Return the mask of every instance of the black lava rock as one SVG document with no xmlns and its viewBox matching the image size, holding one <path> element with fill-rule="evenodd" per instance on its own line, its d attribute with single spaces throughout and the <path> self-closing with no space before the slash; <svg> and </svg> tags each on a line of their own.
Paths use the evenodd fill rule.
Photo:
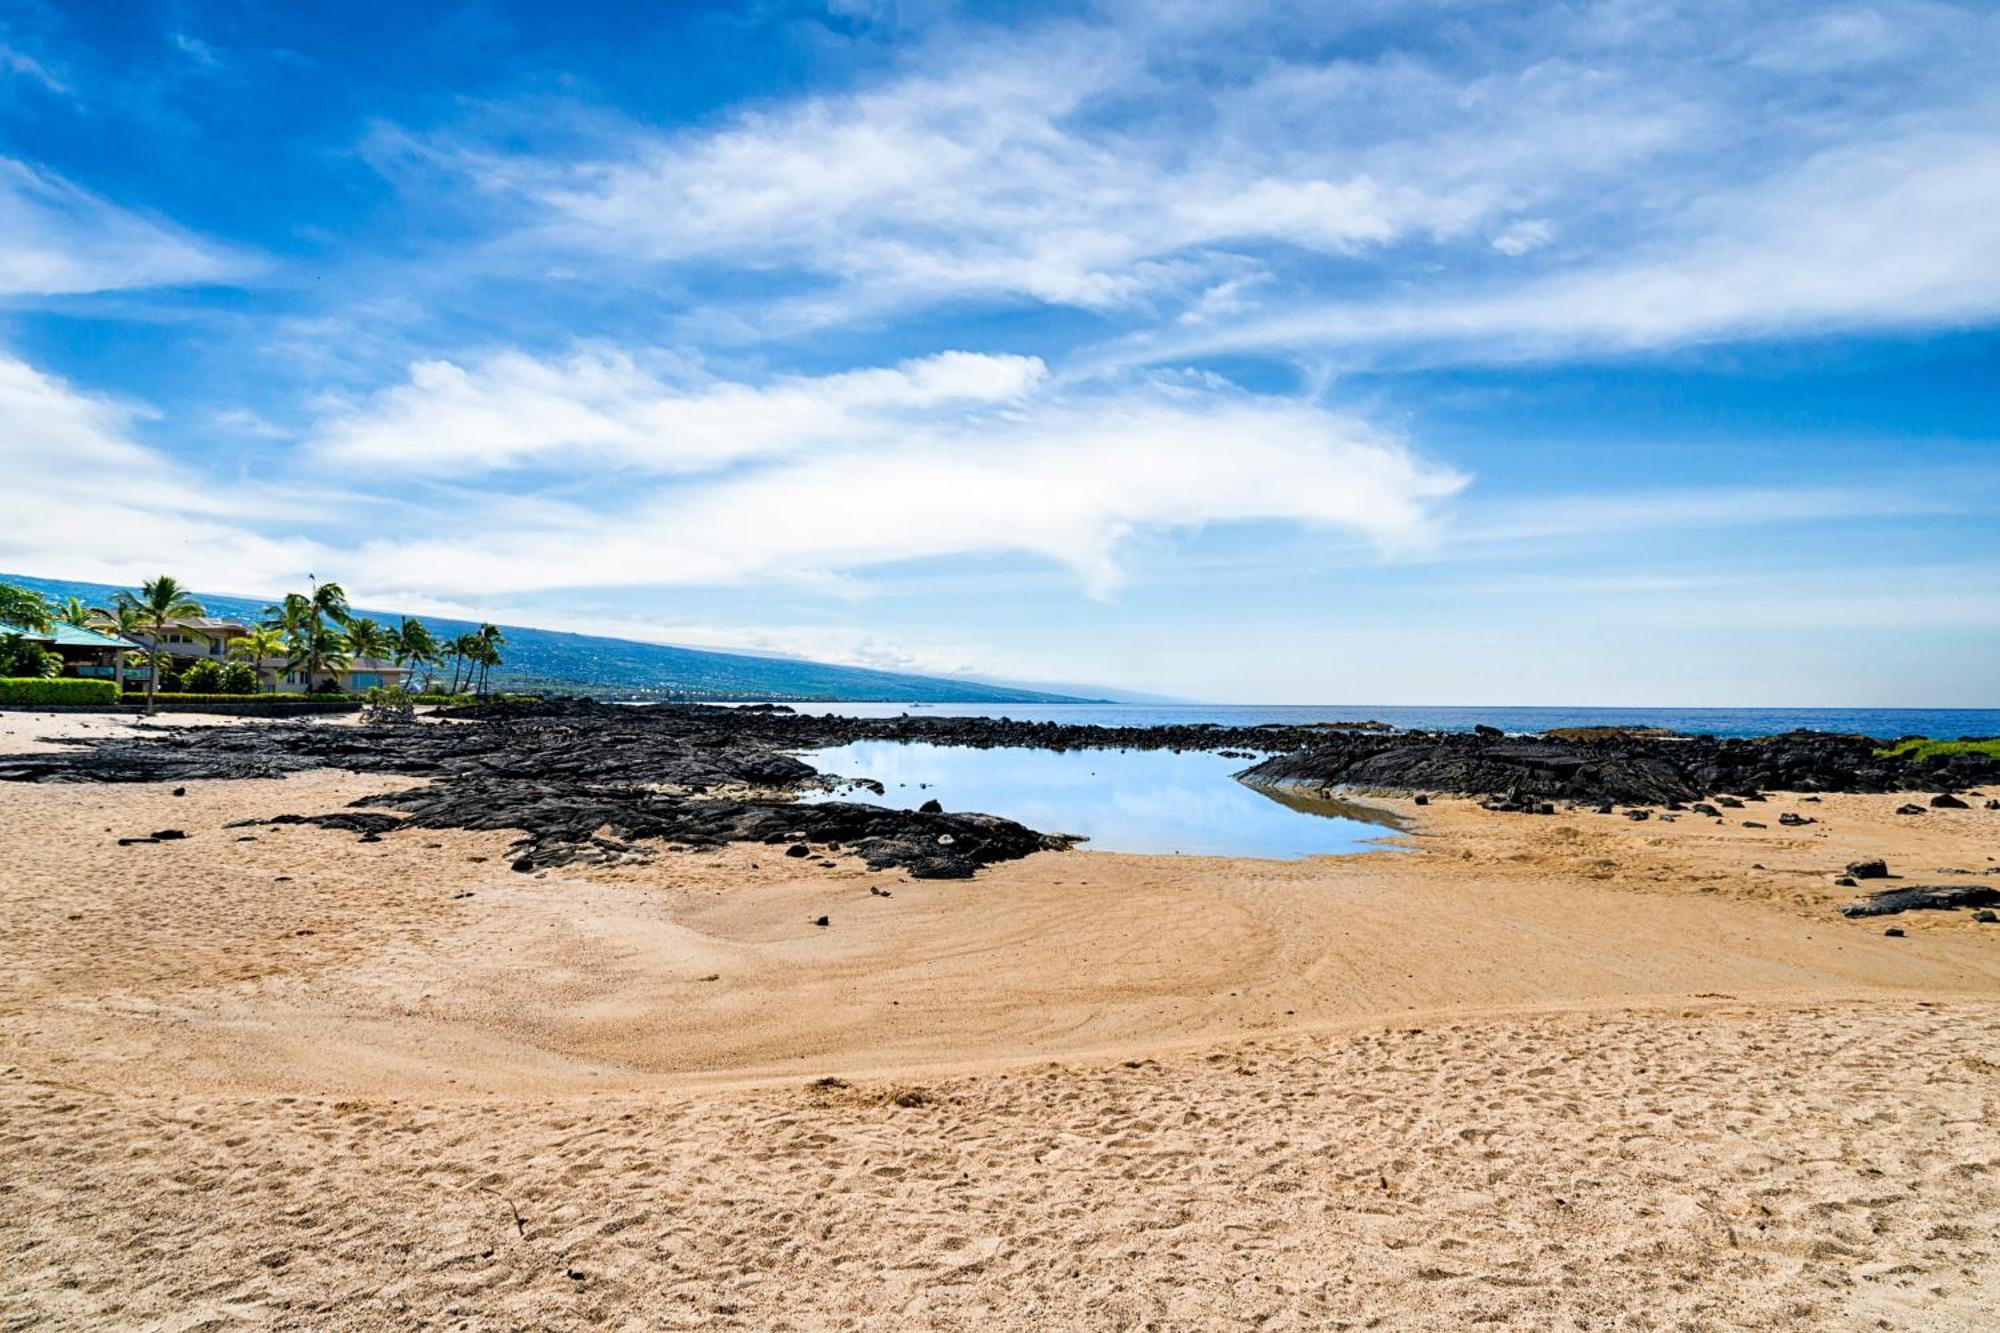
<svg viewBox="0 0 2000 1333">
<path fill-rule="evenodd" d="M 1977 886 L 1921 886 L 1878 892 L 1860 902 L 1843 907 L 1842 914 L 1849 917 L 1869 917 L 1898 914 L 1914 910 L 1952 910 L 2000 905 L 2000 889 L 1981 885 Z"/>
</svg>

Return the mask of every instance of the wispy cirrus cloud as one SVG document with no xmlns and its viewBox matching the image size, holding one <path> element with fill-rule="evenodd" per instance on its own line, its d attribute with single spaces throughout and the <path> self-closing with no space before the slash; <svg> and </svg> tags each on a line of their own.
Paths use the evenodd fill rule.
<svg viewBox="0 0 2000 1333">
<path fill-rule="evenodd" d="M 233 282 L 245 278 L 256 269 L 253 260 L 226 247 L 196 237 L 169 222 L 155 220 L 112 203 L 48 171 L 18 160 L 0 158 L 0 298 L 69 295 L 154 287 Z"/>
<path fill-rule="evenodd" d="M 1264 56 L 1213 76 L 1185 53 L 1186 25 L 1161 33 L 1136 14 L 1118 29 L 1064 25 L 1010 39 L 937 37 L 916 73 L 856 92 L 812 97 L 743 112 L 712 128 L 673 131 L 599 125 L 580 152 L 533 154 L 495 148 L 468 134 L 382 137 L 382 157 L 414 156 L 513 205 L 519 225 L 508 246 L 622 267 L 727 265 L 805 280 L 805 286 L 770 303 L 788 320 L 812 323 L 964 296 L 1038 301 L 1115 313 L 1179 306 L 1264 264 L 1274 247 L 1326 257 L 1376 257 L 1401 245 L 1474 244 L 1536 234 L 1518 213 L 1680 144 L 1707 112 L 1669 89 L 1604 79 L 1566 59 L 1538 60 L 1500 74 L 1449 69 L 1398 56 L 1297 62 L 1264 45 L 1284 36 L 1284 23 L 1239 34 L 1217 10 L 1214 37 L 1241 36 Z"/>
<path fill-rule="evenodd" d="M 651 366 L 618 349 L 598 347 L 555 361 L 511 351 L 494 353 L 470 365 L 436 359 L 411 366 L 408 380 L 328 417 L 313 440 L 317 451 L 333 459 L 413 471 L 460 475 L 558 459 L 659 472 L 702 472 L 747 459 L 890 440 L 910 425 L 938 412 L 1018 402 L 1044 378 L 1047 369 L 1037 357 L 946 352 L 897 364 L 816 377 L 786 376 L 759 387 L 690 373 L 678 366 Z"/>
<path fill-rule="evenodd" d="M 5 43 L 0 43 L 0 73 L 29 80 L 47 92 L 62 95 L 70 91 L 66 84 L 40 60 L 27 52 Z"/>
<path fill-rule="evenodd" d="M 1484 282 L 1446 293 L 1312 304 L 1191 334 L 1139 335 L 1104 357 L 1102 364 L 1180 360 L 1228 351 L 1343 347 L 1353 356 L 1425 345 L 1443 360 L 1569 357 L 1595 349 L 1644 350 L 1704 340 L 1809 334 L 1842 329 L 1936 328 L 1979 323 L 2000 314 L 2000 196 L 2000 101 L 1989 132 L 1928 129 L 1833 148 L 1772 179 L 1690 202 L 1665 230 L 1671 233 L 1637 249 L 1612 252 L 1522 281 Z"/>
<path fill-rule="evenodd" d="M 2000 19 L 1973 8 L 1913 0 L 1867 6 L 1745 6 L 1699 16 L 1663 7 L 1597 5 L 1468 10 L 1393 42 L 1350 37 L 1385 19 L 1362 8 L 1342 17 L 1275 6 L 1130 9 L 1008 36 L 943 24 L 913 53 L 905 72 L 856 89 L 755 106 L 702 126 L 671 129 L 598 120 L 541 152 L 499 146 L 470 127 L 402 138 L 409 152 L 505 205 L 493 262 L 757 275 L 744 290 L 707 291 L 684 316 L 691 328 L 744 338 L 881 319 L 890 311 L 959 301 L 1032 302 L 1087 309 L 1128 338 L 1063 371 L 1249 349 L 1281 354 L 1436 343 L 1444 356 L 1495 358 L 1834 328 L 1921 327 L 2000 313 L 1989 210 L 2000 107 L 1984 74 L 2000 56 Z"/>
</svg>

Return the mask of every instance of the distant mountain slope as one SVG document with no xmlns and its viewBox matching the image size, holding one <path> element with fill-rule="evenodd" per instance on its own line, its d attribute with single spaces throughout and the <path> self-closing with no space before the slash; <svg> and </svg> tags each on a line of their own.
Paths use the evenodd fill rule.
<svg viewBox="0 0 2000 1333">
<path fill-rule="evenodd" d="M 506 625 L 505 666 L 494 674 L 496 688 L 586 692 L 615 697 L 689 697 L 719 699 L 832 700 L 872 702 L 1057 703 L 1082 701 L 1074 696 L 989 683 L 855 668 L 792 659 L 691 649 Z M 0 574 L 0 580 L 32 589 L 55 601 L 74 595 L 93 605 L 104 604 L 116 589 L 105 585 Z M 239 615 L 254 620 L 274 597 L 262 599 L 217 595 L 198 589 L 194 593 L 212 613 Z M 424 621 L 441 640 L 475 629 L 474 623 L 423 615 Z M 400 613 L 358 608 L 357 612 L 394 624 Z"/>
</svg>

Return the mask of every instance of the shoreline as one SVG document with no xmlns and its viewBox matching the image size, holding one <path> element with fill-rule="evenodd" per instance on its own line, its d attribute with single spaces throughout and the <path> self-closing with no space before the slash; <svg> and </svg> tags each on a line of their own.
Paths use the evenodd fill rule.
<svg viewBox="0 0 2000 1333">
<path fill-rule="evenodd" d="M 295 1327 L 519 1326 L 1103 1328 L 1106 1314 L 1167 1327 L 1593 1323 L 1977 1329 L 2000 1294 L 2000 1130 L 1988 1113 L 2000 1075 L 2000 929 L 1957 911 L 1853 922 L 1837 872 L 1857 855 L 1883 855 L 1907 883 L 1989 881 L 2000 813 L 1977 807 L 1898 817 L 1896 794 L 1769 795 L 1767 811 L 1810 810 L 1813 825 L 1498 813 L 1467 797 L 1391 798 L 1398 848 L 1282 862 L 1052 850 L 986 864 L 973 879 L 922 879 L 844 851 L 793 859 L 757 843 L 514 870 L 510 828 L 403 828 L 379 837 L 313 824 L 237 824 L 465 779 L 313 767 L 276 777 L 0 784 L 0 933 L 1 1174 L 13 1187 L 0 1238 L 22 1260 L 0 1279 L 0 1300 L 60 1329 L 211 1319 Z M 122 726 L 179 755 L 240 732 Z M 270 734 L 336 748 L 372 743 L 344 720 Z M 171 827 L 186 837 L 121 847 L 116 838 Z"/>
</svg>

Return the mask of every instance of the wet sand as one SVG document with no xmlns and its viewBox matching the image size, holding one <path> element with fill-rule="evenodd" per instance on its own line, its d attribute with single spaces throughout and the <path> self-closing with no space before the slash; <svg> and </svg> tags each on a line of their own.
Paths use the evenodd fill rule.
<svg viewBox="0 0 2000 1333">
<path fill-rule="evenodd" d="M 2000 930 L 1957 912 L 1848 922 L 1831 875 L 1855 856 L 1883 854 L 1908 882 L 1959 883 L 2000 854 L 2000 811 L 1894 816 L 1895 796 L 1841 796 L 1728 813 L 1775 825 L 1496 815 L 1459 800 L 1412 807 L 1403 850 L 1285 863 L 1048 852 L 953 883 L 796 862 L 753 847 L 525 877 L 507 869 L 506 835 L 414 831 L 371 843 L 319 827 L 220 828 L 229 819 L 327 810 L 400 781 L 321 772 L 279 781 L 0 788 L 0 1237 L 5 1327 L 1327 1328 L 1500 1326 L 1986 1328 L 2000 1290 Z M 119 848 L 116 837 L 180 827 L 186 840 Z M 1785 808 L 1821 822 L 1778 829 Z"/>
</svg>

